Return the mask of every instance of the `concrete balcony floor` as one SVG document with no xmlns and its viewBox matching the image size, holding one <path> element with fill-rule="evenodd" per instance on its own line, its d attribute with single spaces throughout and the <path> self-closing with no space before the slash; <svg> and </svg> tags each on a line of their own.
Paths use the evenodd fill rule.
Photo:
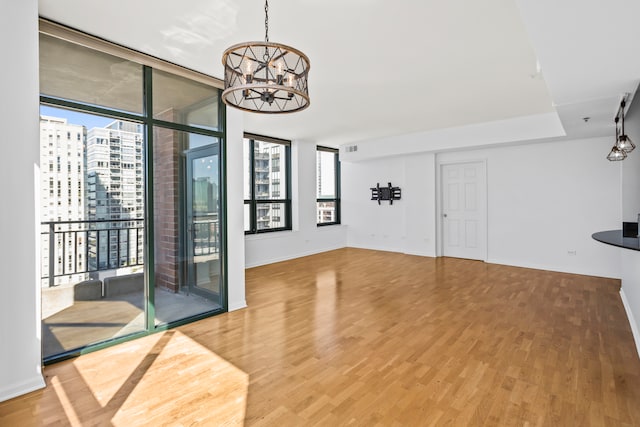
<svg viewBox="0 0 640 427">
<path fill-rule="evenodd" d="M 42 324 L 43 354 L 47 357 L 67 351 L 144 330 L 144 292 L 133 292 L 126 294 L 87 301 L 76 301 L 70 306 L 43 319 Z M 183 292 L 176 293 L 156 287 L 155 297 L 156 317 L 156 325 L 182 319 L 221 308 L 220 304 L 193 293 L 188 294 Z"/>
</svg>

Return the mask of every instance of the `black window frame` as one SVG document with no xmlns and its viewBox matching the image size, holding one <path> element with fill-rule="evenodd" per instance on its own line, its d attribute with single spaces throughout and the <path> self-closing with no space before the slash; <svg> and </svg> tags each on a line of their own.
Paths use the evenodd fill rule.
<svg viewBox="0 0 640 427">
<path fill-rule="evenodd" d="M 318 227 L 324 226 L 337 225 L 341 224 L 341 183 L 340 176 L 341 178 L 340 168 L 339 149 L 321 146 L 316 146 L 316 193 L 318 185 L 317 164 L 317 152 L 321 151 L 326 152 L 334 153 L 335 193 L 335 198 L 316 198 L 316 222 Z M 336 211 L 335 217 L 335 221 L 331 222 L 318 222 L 318 203 L 322 202 L 334 202 Z"/>
<path fill-rule="evenodd" d="M 245 230 L 245 235 L 250 235 L 292 230 L 291 173 L 291 141 L 282 139 L 244 132 L 243 138 L 249 141 L 249 159 L 249 183 L 250 199 L 244 199 L 244 204 L 249 206 L 249 230 Z M 286 169 L 285 174 L 285 183 L 280 182 L 279 189 L 285 188 L 286 198 L 256 199 L 255 190 L 256 185 L 255 156 L 255 141 L 279 144 L 285 147 L 284 153 L 285 153 L 284 165 Z M 284 218 L 284 226 L 264 229 L 258 229 L 257 224 L 257 205 L 262 204 L 284 205 L 284 215 L 280 214 L 280 218 Z M 281 158 L 279 165 L 281 169 L 283 163 Z M 243 139 L 243 150 L 246 147 Z M 272 173 L 271 167 L 269 167 L 269 174 Z M 244 173 L 248 172 L 243 170 Z"/>
</svg>

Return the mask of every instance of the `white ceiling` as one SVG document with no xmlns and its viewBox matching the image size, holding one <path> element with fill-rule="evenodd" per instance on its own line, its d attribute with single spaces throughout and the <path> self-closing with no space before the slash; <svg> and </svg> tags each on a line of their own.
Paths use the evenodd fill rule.
<svg viewBox="0 0 640 427">
<path fill-rule="evenodd" d="M 612 133 L 615 108 L 623 92 L 634 92 L 640 78 L 640 55 L 636 54 L 640 31 L 633 23 L 640 17 L 640 2 L 632 0 L 448 0 L 398 0 L 270 0 L 270 40 L 290 45 L 304 51 L 311 59 L 310 84 L 311 106 L 303 112 L 278 116 L 243 113 L 246 131 L 289 139 L 302 139 L 333 146 L 388 136 L 429 131 L 535 115 L 557 111 L 568 136 L 597 136 Z M 181 0 L 113 0 L 106 2 L 79 0 L 39 0 L 41 16 L 164 59 L 221 78 L 223 49 L 238 42 L 264 39 L 264 13 L 262 0 Z M 542 65 L 542 73 L 537 73 L 536 60 Z M 586 124 L 581 118 L 586 116 L 593 118 Z"/>
</svg>

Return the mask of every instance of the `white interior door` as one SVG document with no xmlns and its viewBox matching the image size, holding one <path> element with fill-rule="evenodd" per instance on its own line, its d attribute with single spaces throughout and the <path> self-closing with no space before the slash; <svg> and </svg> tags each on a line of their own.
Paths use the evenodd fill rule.
<svg viewBox="0 0 640 427">
<path fill-rule="evenodd" d="M 484 161 L 476 162 L 449 164 L 441 164 L 442 226 L 442 255 L 446 256 L 482 260 L 486 260 L 487 234 L 487 213 L 486 166 Z"/>
</svg>

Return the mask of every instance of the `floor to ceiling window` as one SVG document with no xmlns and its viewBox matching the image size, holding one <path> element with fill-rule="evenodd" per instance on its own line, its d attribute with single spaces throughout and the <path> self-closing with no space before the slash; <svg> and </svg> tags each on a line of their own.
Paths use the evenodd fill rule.
<svg viewBox="0 0 640 427">
<path fill-rule="evenodd" d="M 136 61 L 144 56 L 131 51 L 121 57 L 107 49 L 94 48 L 93 44 L 104 45 L 105 41 L 77 43 L 79 34 L 42 20 L 40 39 L 40 77 L 41 99 L 40 126 L 40 225 L 43 345 L 45 362 L 51 362 L 96 348 L 225 311 L 227 307 L 225 274 L 224 169 L 224 108 L 212 79 L 171 65 L 157 67 L 158 59 Z"/>
</svg>

